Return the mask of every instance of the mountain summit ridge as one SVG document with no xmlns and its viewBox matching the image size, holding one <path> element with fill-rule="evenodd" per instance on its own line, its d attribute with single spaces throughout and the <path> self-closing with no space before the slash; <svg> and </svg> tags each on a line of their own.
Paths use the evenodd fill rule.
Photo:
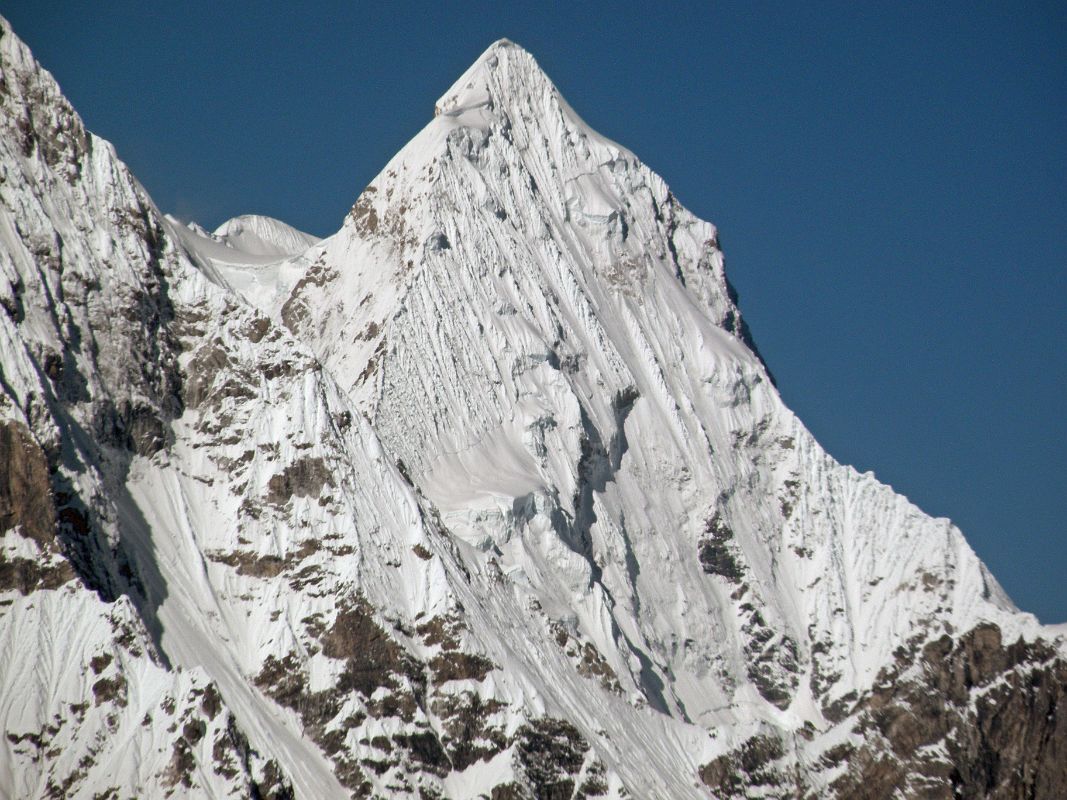
<svg viewBox="0 0 1067 800">
<path fill-rule="evenodd" d="M 455 113 L 458 108 L 472 107 L 487 99 L 490 92 L 490 83 L 503 57 L 508 67 L 516 60 L 523 77 L 554 87 L 531 53 L 507 38 L 501 38 L 492 43 L 467 69 L 435 103 L 434 114 Z M 506 79 L 502 86 L 500 81 L 495 81 L 498 91 L 502 88 L 505 96 L 512 90 Z"/>
<path fill-rule="evenodd" d="M 1067 785 L 1064 634 L 1016 611 L 951 522 L 930 518 L 879 482 L 833 461 L 782 402 L 744 331 L 713 226 L 685 211 L 659 176 L 580 120 L 526 51 L 495 42 L 437 103 L 439 112 L 361 193 L 337 234 L 285 253 L 243 254 L 164 217 L 107 144 L 86 132 L 50 77 L 0 21 L 0 202 L 0 475 L 0 643 L 12 657 L 0 681 L 0 790 L 20 796 L 99 796 L 517 798 L 966 795 L 1051 798 Z"/>
</svg>

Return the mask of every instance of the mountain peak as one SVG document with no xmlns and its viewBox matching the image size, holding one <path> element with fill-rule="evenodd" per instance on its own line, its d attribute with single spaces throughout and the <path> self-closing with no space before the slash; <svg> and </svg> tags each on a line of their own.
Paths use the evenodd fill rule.
<svg viewBox="0 0 1067 800">
<path fill-rule="evenodd" d="M 217 228 L 213 235 L 226 244 L 233 248 L 252 255 L 279 256 L 291 256 L 302 252 L 319 241 L 318 237 L 302 232 L 282 221 L 263 215 L 248 214 L 231 218 Z"/>
<path fill-rule="evenodd" d="M 435 115 L 457 116 L 468 110 L 480 108 L 493 108 L 497 102 L 518 92 L 548 89 L 555 92 L 555 87 L 528 51 L 506 38 L 500 38 L 487 48 L 435 104 Z"/>
<path fill-rule="evenodd" d="M 491 44 L 489 48 L 484 52 L 482 57 L 484 57 L 496 49 L 511 48 L 526 52 L 522 47 L 506 37 L 501 37 Z"/>
<path fill-rule="evenodd" d="M 97 796 L 444 797 L 655 797 L 822 796 L 1067 796 L 1067 642 L 1012 607 L 954 526 L 926 516 L 890 488 L 833 461 L 782 402 L 743 334 L 714 227 L 684 209 L 659 175 L 579 121 L 527 51 L 498 40 L 449 91 L 431 120 L 361 195 L 339 233 L 308 249 L 311 237 L 267 216 L 238 216 L 212 233 L 164 217 L 110 147 L 87 132 L 55 84 L 0 20 L 0 176 L 0 649 L 7 659 L 0 677 L 0 797 Z"/>
</svg>

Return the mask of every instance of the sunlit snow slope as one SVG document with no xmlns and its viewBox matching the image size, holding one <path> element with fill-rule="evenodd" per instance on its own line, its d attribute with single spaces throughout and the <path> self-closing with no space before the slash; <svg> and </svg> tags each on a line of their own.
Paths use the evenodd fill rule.
<svg viewBox="0 0 1067 800">
<path fill-rule="evenodd" d="M 1067 785 L 1064 636 L 1016 610 L 949 521 L 932 519 L 873 478 L 833 462 L 783 404 L 752 344 L 725 274 L 714 227 L 693 217 L 633 154 L 587 128 L 525 51 L 504 40 L 492 45 L 438 102 L 433 119 L 361 194 L 338 233 L 321 242 L 267 217 L 236 217 L 213 234 L 162 216 L 106 143 L 92 136 L 4 22 L 0 133 L 0 633 L 5 659 L 0 684 L 0 796 L 180 796 L 481 798 L 930 797 L 1053 797 Z"/>
</svg>

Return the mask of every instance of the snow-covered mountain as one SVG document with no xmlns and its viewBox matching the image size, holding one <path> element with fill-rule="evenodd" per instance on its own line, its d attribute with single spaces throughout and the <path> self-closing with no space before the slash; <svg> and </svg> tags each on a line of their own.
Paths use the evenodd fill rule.
<svg viewBox="0 0 1067 800">
<path fill-rule="evenodd" d="M 0 686 L 0 795 L 15 797 L 409 797 L 413 798 L 1056 797 L 1067 791 L 1067 646 L 1062 633 L 1015 609 L 951 523 L 931 518 L 870 476 L 833 462 L 781 401 L 743 323 L 712 225 L 694 218 L 635 155 L 586 127 L 527 53 L 504 39 L 491 46 L 438 102 L 433 119 L 360 195 L 339 231 L 321 242 L 267 217 L 238 217 L 211 234 L 162 215 L 106 142 L 90 134 L 5 21 L 0 28 L 0 634 L 4 657 Z"/>
<path fill-rule="evenodd" d="M 317 237 L 299 231 L 284 222 L 261 215 L 243 215 L 228 220 L 214 231 L 213 236 L 228 246 L 253 255 L 291 256 L 302 252 L 319 241 Z"/>
</svg>

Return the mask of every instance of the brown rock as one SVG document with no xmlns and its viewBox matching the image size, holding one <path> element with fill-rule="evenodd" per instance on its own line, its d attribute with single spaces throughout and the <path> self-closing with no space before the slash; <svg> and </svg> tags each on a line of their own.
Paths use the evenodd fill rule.
<svg viewBox="0 0 1067 800">
<path fill-rule="evenodd" d="M 0 532 L 18 528 L 23 535 L 33 540 L 44 550 L 53 543 L 55 534 L 55 515 L 47 461 L 44 453 L 25 426 L 15 421 L 0 422 Z"/>
<path fill-rule="evenodd" d="M 924 645 L 918 678 L 899 680 L 902 664 L 887 667 L 876 683 L 877 689 L 860 701 L 860 727 L 870 741 L 852 757 L 849 772 L 831 786 L 837 797 L 882 798 L 897 792 L 928 797 L 969 797 L 1002 800 L 1034 800 L 1067 797 L 1067 662 L 1044 642 L 1003 644 L 1001 630 L 993 624 L 982 624 L 955 640 L 947 635 Z"/>
</svg>

